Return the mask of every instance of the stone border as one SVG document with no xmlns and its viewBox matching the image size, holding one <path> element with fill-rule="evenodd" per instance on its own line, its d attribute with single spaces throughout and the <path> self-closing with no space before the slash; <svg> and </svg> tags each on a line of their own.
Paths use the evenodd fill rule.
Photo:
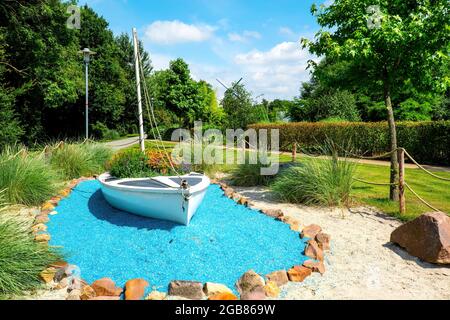
<svg viewBox="0 0 450 320">
<path fill-rule="evenodd" d="M 280 287 L 290 282 L 302 282 L 315 271 L 323 275 L 325 271 L 324 260 L 324 251 L 330 250 L 330 236 L 322 231 L 321 227 L 313 224 L 301 229 L 299 221 L 283 214 L 282 210 L 266 209 L 260 209 L 252 202 L 221 181 L 213 179 L 210 183 L 219 185 L 223 191 L 225 196 L 233 200 L 239 205 L 243 205 L 290 226 L 291 230 L 298 232 L 300 239 L 309 238 L 304 254 L 311 259 L 306 261 L 301 265 L 294 266 L 288 270 L 278 270 L 265 275 L 265 278 L 251 270 L 243 274 L 236 283 L 236 287 L 240 295 L 241 300 L 263 300 L 269 298 L 278 298 L 281 291 Z M 132 279 L 126 282 L 124 289 L 117 287 L 112 279 L 104 278 L 95 281 L 90 285 L 83 280 L 74 276 L 77 267 L 62 261 L 49 266 L 49 267 L 41 272 L 41 277 L 51 290 L 59 290 L 66 289 L 66 300 L 119 300 L 123 292 L 125 300 L 143 300 L 146 288 L 150 285 L 145 279 Z M 165 300 L 184 299 L 201 300 L 205 299 L 212 300 L 239 300 L 237 296 L 233 294 L 232 290 L 222 284 L 208 282 L 204 284 L 200 282 L 175 280 L 168 284 L 168 297 L 164 292 L 153 291 L 144 299 L 149 300 Z M 46 224 L 49 220 L 49 216 L 58 214 L 55 209 L 59 202 L 70 195 L 71 191 L 81 182 L 95 179 L 95 177 L 84 177 L 70 181 L 67 187 L 42 205 L 34 220 L 32 231 L 36 241 L 48 246 L 51 236 L 47 232 Z"/>
</svg>

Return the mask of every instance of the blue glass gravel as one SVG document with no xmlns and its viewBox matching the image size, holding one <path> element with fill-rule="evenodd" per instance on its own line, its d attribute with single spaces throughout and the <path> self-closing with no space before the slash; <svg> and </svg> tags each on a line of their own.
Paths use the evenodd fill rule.
<svg viewBox="0 0 450 320">
<path fill-rule="evenodd" d="M 62 246 L 69 263 L 80 266 L 82 278 L 90 283 L 102 277 L 109 277 L 115 281 L 118 286 L 123 286 L 127 280 L 134 278 L 144 278 L 150 283 L 150 287 L 166 292 L 168 283 L 172 280 L 190 280 L 222 283 L 234 290 L 234 283 L 245 272 L 252 269 L 263 275 L 276 270 L 289 268 L 302 263 L 307 259 L 303 255 L 305 244 L 289 226 L 236 203 L 232 200 L 225 197 L 219 186 L 215 185 L 210 186 L 203 202 L 193 218 L 189 227 L 182 226 L 168 222 L 140 217 L 110 207 L 103 197 L 99 183 L 95 181 L 87 181 L 78 185 L 68 198 L 61 201 L 56 209 L 58 215 L 52 216 L 47 228 L 51 236 L 50 246 Z"/>
</svg>

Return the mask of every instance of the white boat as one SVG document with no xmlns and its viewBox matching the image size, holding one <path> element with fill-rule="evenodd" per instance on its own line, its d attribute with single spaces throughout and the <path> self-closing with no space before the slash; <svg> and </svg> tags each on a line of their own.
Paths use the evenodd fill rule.
<svg viewBox="0 0 450 320">
<path fill-rule="evenodd" d="M 145 217 L 171 221 L 188 226 L 192 218 L 202 201 L 210 184 L 209 178 L 203 174 L 192 173 L 188 175 L 179 176 L 161 176 L 153 178 L 125 179 L 119 179 L 112 177 L 109 173 L 105 173 L 97 178 L 101 185 L 101 189 L 105 198 L 110 205 L 116 208 L 127 212 Z"/>
</svg>

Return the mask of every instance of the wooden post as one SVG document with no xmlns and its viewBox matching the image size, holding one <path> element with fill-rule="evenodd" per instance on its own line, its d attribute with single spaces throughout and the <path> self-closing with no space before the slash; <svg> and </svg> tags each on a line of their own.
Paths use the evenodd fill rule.
<svg viewBox="0 0 450 320">
<path fill-rule="evenodd" d="M 405 153 L 403 148 L 400 148 L 398 151 L 399 176 L 399 202 L 400 214 L 404 214 L 406 213 L 405 192 Z"/>
<path fill-rule="evenodd" d="M 293 144 L 292 153 L 292 162 L 296 162 L 297 154 L 297 143 L 295 143 Z"/>
</svg>

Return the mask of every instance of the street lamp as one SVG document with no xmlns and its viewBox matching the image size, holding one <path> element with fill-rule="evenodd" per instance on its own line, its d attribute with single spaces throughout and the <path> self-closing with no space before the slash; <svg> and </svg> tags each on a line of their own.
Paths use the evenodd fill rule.
<svg viewBox="0 0 450 320">
<path fill-rule="evenodd" d="M 84 48 L 84 49 L 78 52 L 78 53 L 83 55 L 84 59 L 85 69 L 85 88 L 86 92 L 85 101 L 85 121 L 86 139 L 90 138 L 89 137 L 88 120 L 88 108 L 89 100 L 88 95 L 89 91 L 88 78 L 88 68 L 90 60 L 90 56 L 96 54 L 95 52 L 91 51 L 87 48 Z"/>
</svg>

